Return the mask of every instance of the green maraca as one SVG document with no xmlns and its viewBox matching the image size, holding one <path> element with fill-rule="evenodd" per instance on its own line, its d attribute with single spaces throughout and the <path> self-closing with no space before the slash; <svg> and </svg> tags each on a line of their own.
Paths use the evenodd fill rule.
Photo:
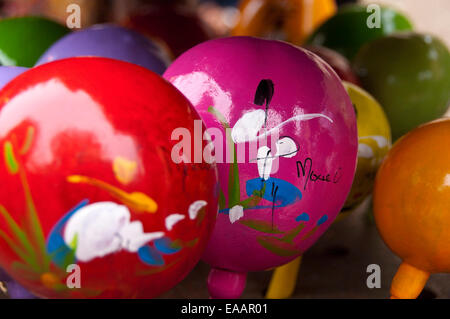
<svg viewBox="0 0 450 319">
<path fill-rule="evenodd" d="M 308 39 L 309 44 L 327 47 L 340 53 L 351 61 L 359 50 L 364 44 L 376 39 L 398 31 L 412 30 L 412 25 L 407 17 L 393 9 L 385 7 L 380 7 L 379 16 L 379 25 L 376 24 L 377 20 L 376 12 L 367 9 L 368 7 L 360 5 L 347 5 L 340 8 L 337 13 L 318 28 Z"/>
</svg>

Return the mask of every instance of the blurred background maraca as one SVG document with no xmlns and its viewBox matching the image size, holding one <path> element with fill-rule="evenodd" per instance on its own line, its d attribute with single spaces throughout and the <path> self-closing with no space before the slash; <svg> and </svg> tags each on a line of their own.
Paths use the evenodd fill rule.
<svg viewBox="0 0 450 319">
<path fill-rule="evenodd" d="M 374 95 L 383 106 L 391 124 L 394 141 L 421 124 L 443 116 L 448 107 L 450 99 L 450 51 L 441 40 L 428 34 L 411 33 L 394 34 L 374 40 L 361 48 L 354 60 L 354 69 L 366 89 Z"/>
<path fill-rule="evenodd" d="M 402 137 L 422 124 L 444 116 L 450 103 L 450 21 L 448 17 L 450 2 L 446 0 L 257 0 L 0 0 L 0 86 L 4 86 L 28 68 L 66 58 L 88 56 L 106 57 L 137 64 L 162 75 L 174 59 L 206 40 L 234 35 L 239 35 L 282 40 L 304 48 L 315 54 L 331 67 L 342 80 L 356 85 L 345 84 L 357 110 L 359 105 L 371 100 L 382 108 L 392 132 L 393 141 L 403 141 Z M 387 148 L 381 147 L 376 138 L 359 145 L 357 174 L 346 207 L 347 214 L 340 213 L 338 217 L 342 222 L 333 224 L 305 254 L 297 283 L 293 279 L 298 268 L 298 260 L 285 266 L 292 268 L 281 277 L 292 282 L 280 281 L 279 288 L 265 290 L 276 281 L 269 272 L 249 273 L 244 297 L 259 298 L 276 290 L 275 297 L 355 297 L 382 298 L 389 295 L 388 289 L 400 262 L 385 246 L 374 224 L 368 216 L 372 216 L 371 190 L 376 168 Z M 397 245 L 391 243 L 399 239 L 385 234 L 386 223 L 377 223 L 383 239 L 408 264 L 400 269 L 392 287 L 400 287 L 395 297 L 409 297 L 418 295 L 419 288 L 409 289 L 415 293 L 404 294 L 406 274 L 416 273 L 427 274 L 447 271 L 430 265 L 443 265 L 427 252 L 431 247 L 423 247 L 421 260 L 409 260 Z M 209 269 L 203 262 L 181 283 L 162 297 L 208 297 L 206 282 Z M 431 276 L 419 298 L 450 297 L 450 281 L 447 275 L 436 274 Z M 382 270 L 381 289 L 369 289 L 365 282 L 367 278 L 366 266 L 373 263 L 379 264 Z M 10 287 L 10 297 L 32 297 L 10 278 L 3 278 L 7 283 L 1 286 L 0 293 Z M 73 5 L 80 6 L 80 30 L 66 27 Z M 364 130 L 376 126 L 380 117 L 373 115 L 362 125 L 358 116 L 359 136 L 367 135 Z M 283 71 L 282 55 L 276 52 L 273 63 Z M 247 77 L 256 72 L 243 68 L 238 76 Z M 373 27 L 378 17 L 373 5 L 380 5 L 379 27 Z M 378 152 L 376 166 L 368 156 Z M 395 230 L 389 230 L 389 234 L 403 232 L 399 225 Z M 231 75 L 235 70 L 230 68 L 223 71 L 225 75 Z M 207 64 L 206 60 L 198 64 L 198 69 Z M 409 213 L 412 219 L 420 219 L 415 214 Z M 412 182 L 404 178 L 404 186 Z"/>
</svg>

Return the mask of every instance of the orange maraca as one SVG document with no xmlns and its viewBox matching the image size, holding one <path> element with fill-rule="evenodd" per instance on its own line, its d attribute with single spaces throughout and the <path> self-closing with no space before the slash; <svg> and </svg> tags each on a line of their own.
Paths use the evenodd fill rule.
<svg viewBox="0 0 450 319">
<path fill-rule="evenodd" d="M 432 273 L 450 272 L 450 147 L 450 119 L 443 119 L 420 126 L 400 139 L 389 152 L 376 177 L 374 193 L 374 211 L 377 227 L 383 239 L 392 251 L 396 253 L 403 261 L 392 282 L 391 289 L 391 298 L 417 298 Z"/>
</svg>

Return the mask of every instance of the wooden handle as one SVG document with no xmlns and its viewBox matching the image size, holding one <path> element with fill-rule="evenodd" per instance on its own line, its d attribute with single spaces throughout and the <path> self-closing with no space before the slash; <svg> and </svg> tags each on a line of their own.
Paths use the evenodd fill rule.
<svg viewBox="0 0 450 319">
<path fill-rule="evenodd" d="M 391 299 L 414 299 L 418 297 L 425 286 L 430 274 L 427 272 L 419 269 L 404 262 L 400 266 L 392 282 L 391 287 Z"/>
</svg>

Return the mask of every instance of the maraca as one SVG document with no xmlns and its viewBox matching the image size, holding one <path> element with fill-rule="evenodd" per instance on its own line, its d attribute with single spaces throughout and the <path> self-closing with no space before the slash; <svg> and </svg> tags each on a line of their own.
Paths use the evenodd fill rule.
<svg viewBox="0 0 450 319">
<path fill-rule="evenodd" d="M 28 291 L 19 284 L 15 282 L 0 268 L 0 282 L 7 283 L 5 288 L 9 296 L 13 299 L 26 299 L 35 298 Z M 17 76 L 27 70 L 27 68 L 20 67 L 4 66 L 0 66 L 0 90 L 10 81 Z"/>
<path fill-rule="evenodd" d="M 378 169 L 390 148 L 392 144 L 391 130 L 385 113 L 381 105 L 368 93 L 359 87 L 352 84 L 344 82 L 344 84 L 355 108 L 357 115 L 359 145 L 358 146 L 358 158 L 356 174 L 352 184 L 352 188 L 343 208 L 341 215 L 352 211 L 366 199 L 372 193 L 374 180 Z"/>
<path fill-rule="evenodd" d="M 170 1 L 162 0 L 143 8 L 138 11 L 133 13 L 124 21 L 124 25 L 140 32 L 155 41 L 158 41 L 167 46 L 173 55 L 173 57 L 177 57 L 185 51 L 202 42 L 209 40 L 212 36 L 211 32 L 202 22 L 194 8 L 185 3 L 177 4 L 178 1 Z"/>
<path fill-rule="evenodd" d="M 445 44 L 438 39 L 430 35 L 411 33 L 394 34 L 371 42 L 362 48 L 355 59 L 353 66 L 363 85 L 381 104 L 385 110 L 391 125 L 394 140 L 421 124 L 442 117 L 450 103 L 450 53 Z"/>
<path fill-rule="evenodd" d="M 355 171 L 358 144 L 355 113 L 341 80 L 331 68 L 314 54 L 284 42 L 246 37 L 232 37 L 205 42 L 186 52 L 169 67 L 163 76 L 176 86 L 193 104 L 214 137 L 221 189 L 219 197 L 219 214 L 213 234 L 203 258 L 212 268 L 208 281 L 210 295 L 214 298 L 238 298 L 243 291 L 247 272 L 265 270 L 287 263 L 300 255 L 314 243 L 334 220 L 342 207 L 349 192 Z"/>
<path fill-rule="evenodd" d="M 170 138 L 179 127 L 192 134 L 195 127 L 202 129 L 202 122 L 188 100 L 171 85 L 156 74 L 139 66 L 112 59 L 98 58 L 71 58 L 46 64 L 32 69 L 14 79 L 0 93 L 0 142 L 3 153 L 0 169 L 0 178 L 7 188 L 0 188 L 0 266 L 17 281 L 36 295 L 49 298 L 148 298 L 156 296 L 178 283 L 194 266 L 200 258 L 213 227 L 217 211 L 217 174 L 215 163 L 199 163 L 179 162 L 174 148 L 177 143 Z M 193 153 L 207 146 L 208 140 L 203 140 L 188 148 Z"/>
<path fill-rule="evenodd" d="M 134 31 L 110 24 L 97 25 L 67 35 L 52 45 L 37 62 L 38 65 L 69 57 L 92 56 L 112 58 L 136 64 L 147 68 L 161 75 L 170 63 L 169 54 L 156 44 Z"/>
<path fill-rule="evenodd" d="M 232 33 L 234 36 L 254 36 L 284 40 L 299 45 L 319 26 L 336 12 L 336 5 L 334 0 L 289 0 L 285 1 L 271 0 L 242 0 L 239 5 L 240 13 L 240 18 Z"/>
<path fill-rule="evenodd" d="M 450 174 L 450 150 L 447 146 L 450 142 L 450 118 L 425 124 L 399 139 L 388 154 L 377 175 L 374 190 L 374 212 L 376 224 L 381 236 L 390 249 L 400 257 L 403 261 L 392 282 L 391 291 L 392 298 L 416 298 L 425 286 L 430 274 L 435 273 L 450 272 Z"/>
<path fill-rule="evenodd" d="M 344 84 L 355 108 L 357 117 L 358 135 L 359 144 L 358 149 L 358 159 L 356 173 L 350 193 L 341 212 L 335 222 L 341 220 L 346 216 L 355 210 L 372 191 L 374 179 L 379 166 L 389 150 L 391 146 L 391 134 L 388 120 L 381 106 L 375 99 L 362 89 L 350 83 L 344 82 Z M 289 298 L 295 290 L 297 279 L 298 270 L 302 260 L 300 258 L 280 267 L 275 270 L 268 288 L 266 297 L 272 299 Z"/>
<path fill-rule="evenodd" d="M 21 17 L 19 18 L 11 18 L 0 20 L 0 65 L 11 66 L 32 67 L 43 53 L 56 41 L 68 33 L 70 30 L 57 23 L 45 18 L 35 17 Z"/>
<path fill-rule="evenodd" d="M 367 10 L 366 6 L 354 4 L 341 7 L 336 14 L 324 23 L 308 38 L 307 43 L 311 45 L 317 45 L 326 47 L 338 52 L 345 56 L 348 60 L 352 61 L 359 49 L 365 44 L 373 40 L 395 32 L 412 30 L 412 25 L 406 16 L 393 9 L 385 7 L 380 7 L 380 15 L 379 26 L 371 24 L 377 22 L 370 17 L 375 17 L 373 12 Z"/>
</svg>

